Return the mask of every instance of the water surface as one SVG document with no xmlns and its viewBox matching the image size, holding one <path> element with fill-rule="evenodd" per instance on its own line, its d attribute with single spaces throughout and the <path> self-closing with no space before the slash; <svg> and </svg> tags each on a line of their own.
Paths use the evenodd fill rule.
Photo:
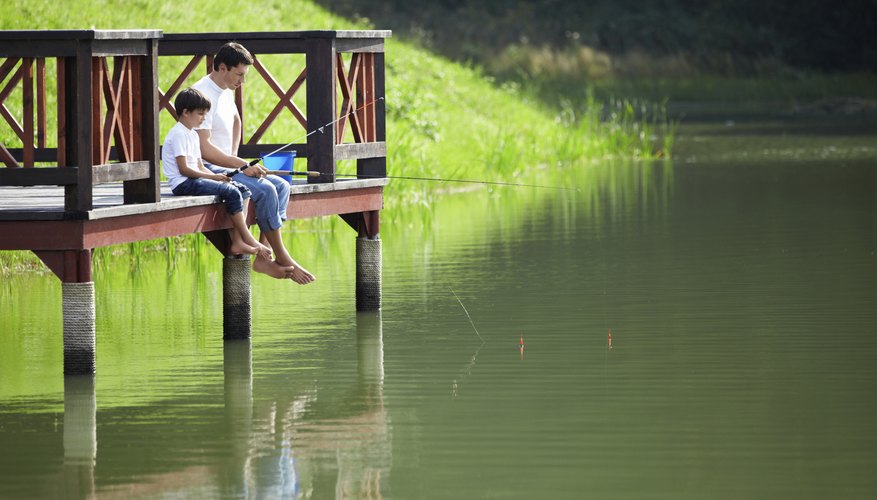
<svg viewBox="0 0 877 500">
<path fill-rule="evenodd" d="M 741 120 L 683 125 L 673 163 L 586 165 L 559 178 L 582 191 L 485 190 L 444 198 L 431 212 L 410 214 L 388 202 L 383 221 L 384 309 L 378 314 L 354 313 L 354 234 L 340 222 L 292 236 L 293 250 L 320 278 L 307 288 L 253 277 L 253 341 L 221 342 L 221 264 L 212 250 L 119 257 L 96 270 L 98 375 L 65 379 L 61 373 L 60 286 L 52 275 L 10 276 L 0 289 L 0 498 L 47 497 L 412 498 L 872 498 L 877 492 L 877 405 L 873 397 L 877 388 L 877 161 L 875 128 L 809 120 Z"/>
</svg>

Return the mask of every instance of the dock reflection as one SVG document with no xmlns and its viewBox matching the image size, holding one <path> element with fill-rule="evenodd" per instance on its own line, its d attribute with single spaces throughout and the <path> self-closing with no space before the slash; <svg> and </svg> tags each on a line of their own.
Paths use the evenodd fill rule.
<svg viewBox="0 0 877 500">
<path fill-rule="evenodd" d="M 76 492 L 84 498 L 91 497 L 95 491 L 95 468 L 97 456 L 97 441 L 96 418 L 97 408 L 94 375 L 64 376 L 63 447 L 64 451 L 63 470 L 64 491 L 72 493 Z"/>
<path fill-rule="evenodd" d="M 222 385 L 204 385 L 191 392 L 152 401 L 149 405 L 111 406 L 98 412 L 95 376 L 69 376 L 64 379 L 63 418 L 58 413 L 32 414 L 8 409 L 0 414 L 0 429 L 17 429 L 23 432 L 0 434 L 0 447 L 17 451 L 0 462 L 17 481 L 0 485 L 0 497 L 121 498 L 153 496 L 261 498 L 383 498 L 392 461 L 390 420 L 384 406 L 384 361 L 381 313 L 359 313 L 356 318 L 355 337 L 332 344 L 332 355 L 316 359 L 324 351 L 307 351 L 302 358 L 270 359 L 279 370 L 254 371 L 253 350 L 250 340 L 226 341 L 223 346 Z"/>
<path fill-rule="evenodd" d="M 226 342 L 224 354 L 225 421 L 230 441 L 228 459 L 219 477 L 225 478 L 222 494 L 251 498 L 382 498 L 381 483 L 385 484 L 391 463 L 390 430 L 383 400 L 383 352 L 382 321 L 380 313 L 358 313 L 356 328 L 356 376 L 339 395 L 325 395 L 311 382 L 286 392 L 286 396 L 254 401 L 252 362 L 248 341 Z"/>
</svg>

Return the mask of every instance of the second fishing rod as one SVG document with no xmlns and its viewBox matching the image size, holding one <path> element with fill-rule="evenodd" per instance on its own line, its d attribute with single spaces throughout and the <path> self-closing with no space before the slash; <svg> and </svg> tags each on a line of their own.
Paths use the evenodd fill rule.
<svg viewBox="0 0 877 500">
<path fill-rule="evenodd" d="M 338 118 L 322 125 L 302 136 L 270 152 L 252 160 L 246 165 L 230 172 L 225 175 L 232 177 L 236 174 L 245 170 L 251 166 L 261 163 L 264 158 L 272 156 L 318 132 L 323 134 L 325 129 L 339 121 L 355 114 L 361 110 L 377 102 L 386 99 L 383 97 L 378 97 L 345 114 Z M 304 174 L 300 172 L 281 171 L 280 175 L 305 175 L 316 176 L 310 173 Z M 270 174 L 276 174 L 276 171 L 269 171 Z M 320 175 L 317 171 L 317 176 Z"/>
</svg>

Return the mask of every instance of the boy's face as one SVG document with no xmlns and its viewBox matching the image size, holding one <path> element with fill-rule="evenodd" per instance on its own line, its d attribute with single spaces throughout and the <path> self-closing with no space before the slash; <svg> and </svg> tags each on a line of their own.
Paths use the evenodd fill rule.
<svg viewBox="0 0 877 500">
<path fill-rule="evenodd" d="M 182 114 L 179 118 L 179 121 L 185 126 L 190 129 L 192 129 L 200 126 L 206 118 L 207 110 L 203 109 L 198 109 L 194 110 L 184 110 Z"/>
<path fill-rule="evenodd" d="M 220 64 L 218 72 L 219 80 L 219 84 L 225 89 L 235 90 L 245 82 L 246 76 L 249 70 L 249 66 L 245 64 L 240 64 L 229 69 L 225 64 Z"/>
</svg>

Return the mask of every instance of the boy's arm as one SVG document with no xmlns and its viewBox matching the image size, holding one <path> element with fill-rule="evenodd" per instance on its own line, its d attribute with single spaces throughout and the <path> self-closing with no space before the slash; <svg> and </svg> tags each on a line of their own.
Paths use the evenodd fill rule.
<svg viewBox="0 0 877 500">
<path fill-rule="evenodd" d="M 212 164 L 227 168 L 236 169 L 248 164 L 248 162 L 236 156 L 225 154 L 210 141 L 211 133 L 209 129 L 197 129 L 199 140 L 202 158 Z M 267 171 L 261 166 L 256 164 L 243 171 L 244 174 L 253 177 L 262 177 Z"/>
<path fill-rule="evenodd" d="M 206 169 L 199 158 L 197 168 L 192 168 L 188 166 L 185 155 L 175 157 L 176 163 L 181 175 L 190 178 L 203 178 L 221 182 L 228 182 L 231 180 L 228 176 L 221 174 L 216 174 Z"/>
</svg>

